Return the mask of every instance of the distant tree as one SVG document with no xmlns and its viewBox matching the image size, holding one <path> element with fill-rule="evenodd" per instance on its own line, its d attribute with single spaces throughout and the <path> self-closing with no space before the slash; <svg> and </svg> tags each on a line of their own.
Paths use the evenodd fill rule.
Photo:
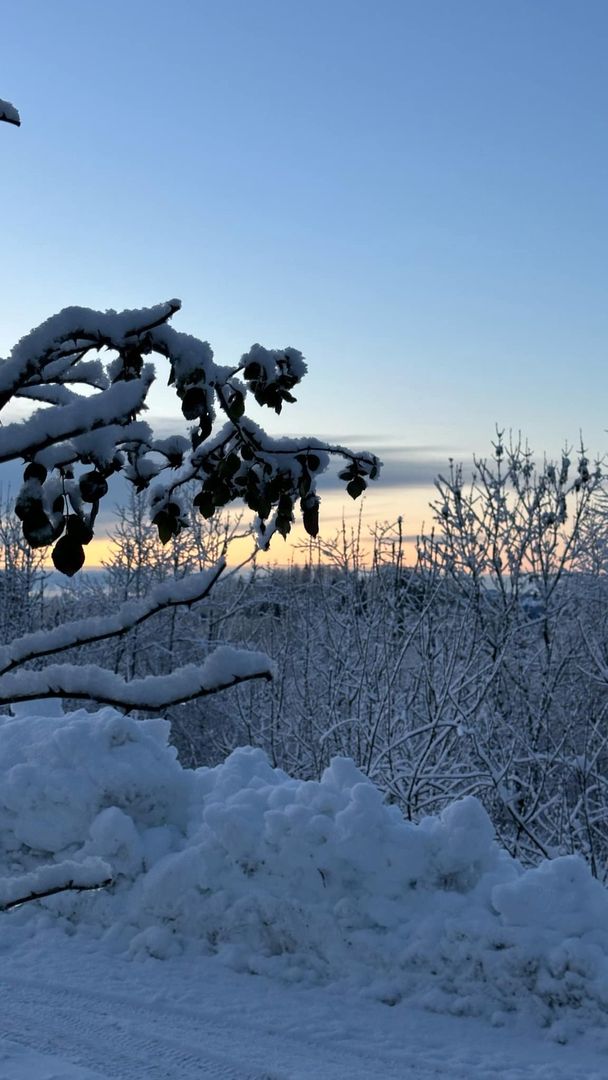
<svg viewBox="0 0 608 1080">
<path fill-rule="evenodd" d="M 0 505 L 0 644 L 6 644 L 19 635 L 34 630 L 40 625 L 44 606 L 45 582 L 48 575 L 44 570 L 42 552 L 31 549 L 22 536 L 21 524 L 12 511 L 9 497 Z"/>
</svg>

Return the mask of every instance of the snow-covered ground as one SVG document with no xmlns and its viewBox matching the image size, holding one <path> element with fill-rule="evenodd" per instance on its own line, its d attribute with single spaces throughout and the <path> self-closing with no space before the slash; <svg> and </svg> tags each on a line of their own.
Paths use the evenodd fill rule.
<svg viewBox="0 0 608 1080">
<path fill-rule="evenodd" d="M 281 985 L 263 976 L 241 975 L 225 968 L 217 959 L 183 956 L 163 961 L 126 959 L 108 955 L 95 944 L 79 938 L 69 940 L 50 928 L 45 936 L 12 948 L 6 945 L 0 956 L 0 1080 L 194 1080 L 404 1080 L 483 1080 L 604 1080 L 608 1074 L 608 1054 L 581 1041 L 564 1047 L 548 1040 L 522 1022 L 517 1029 L 496 1029 L 480 1019 L 436 1015 L 402 1002 L 391 1008 L 354 993 Z"/>
<path fill-rule="evenodd" d="M 70 880 L 84 885 L 113 876 L 113 885 L 94 892 L 65 892 L 0 913 L 0 1080 L 217 1077 L 226 1080 L 280 1080 L 402 1077 L 599 1079 L 608 1076 L 608 893 L 590 874 L 582 858 L 556 858 L 527 871 L 496 845 L 490 820 L 476 799 L 463 799 L 417 825 L 406 822 L 350 760 L 336 758 L 319 783 L 296 780 L 273 768 L 260 751 L 242 748 L 214 769 L 183 770 L 167 742 L 168 724 L 157 719 L 141 723 L 107 708 L 97 712 L 0 718 L 0 905 Z"/>
</svg>

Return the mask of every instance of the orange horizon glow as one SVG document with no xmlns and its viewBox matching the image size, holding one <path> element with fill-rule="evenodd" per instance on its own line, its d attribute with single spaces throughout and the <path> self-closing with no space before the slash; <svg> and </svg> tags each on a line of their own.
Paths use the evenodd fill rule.
<svg viewBox="0 0 608 1080">
<path fill-rule="evenodd" d="M 428 505 L 433 493 L 433 488 L 400 488 L 371 489 L 367 497 L 357 503 L 345 497 L 342 491 L 324 493 L 321 501 L 319 545 L 321 561 L 331 562 L 326 549 L 345 533 L 347 539 L 358 533 L 365 566 L 370 564 L 374 545 L 373 531 L 375 527 L 396 522 L 401 517 L 406 563 L 414 563 L 416 559 L 415 537 L 430 523 L 432 515 Z M 259 565 L 285 567 L 305 564 L 310 558 L 309 539 L 303 528 L 300 516 L 296 512 L 296 520 L 286 541 L 279 534 L 273 537 L 268 551 L 257 551 L 256 560 Z M 85 570 L 100 570 L 112 559 L 115 547 L 108 535 L 99 535 L 92 540 L 85 550 L 86 555 Z M 245 560 L 254 548 L 251 536 L 231 541 L 228 556 L 228 564 L 234 566 Z M 45 568 L 53 569 L 49 548 L 44 563 Z M 313 548 L 315 562 L 319 556 L 316 541 Z"/>
</svg>

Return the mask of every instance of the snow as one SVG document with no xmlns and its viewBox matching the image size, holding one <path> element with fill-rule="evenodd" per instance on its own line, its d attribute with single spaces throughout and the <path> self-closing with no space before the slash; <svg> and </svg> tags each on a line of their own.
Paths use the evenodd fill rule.
<svg viewBox="0 0 608 1080">
<path fill-rule="evenodd" d="M 32 416 L 23 421 L 9 424 L 0 429 L 0 464 L 24 455 L 31 455 L 62 440 L 90 432 L 97 427 L 113 424 L 125 416 L 140 411 L 154 377 L 153 365 L 144 365 L 142 378 L 115 384 L 92 396 L 54 409 L 50 408 L 37 410 Z"/>
<path fill-rule="evenodd" d="M 68 860 L 45 866 L 41 866 L 31 872 L 18 877 L 12 876 L 7 879 L 0 879 L 0 909 L 13 906 L 20 900 L 35 895 L 68 887 L 79 889 L 89 889 L 110 881 L 113 874 L 108 864 L 97 858 L 87 858 L 79 862 Z"/>
<path fill-rule="evenodd" d="M 172 300 L 147 309 L 117 311 L 111 310 L 103 312 L 76 306 L 67 307 L 45 321 L 22 338 L 13 349 L 9 357 L 0 364 L 0 391 L 5 392 L 17 389 L 23 379 L 52 366 L 51 370 L 46 370 L 44 375 L 57 377 L 57 365 L 67 367 L 71 365 L 74 353 L 78 347 L 102 346 L 112 341 L 114 348 L 127 344 L 134 335 L 143 334 L 147 328 L 169 317 L 182 306 L 179 300 Z"/>
<path fill-rule="evenodd" d="M 300 351 L 292 347 L 288 347 L 282 350 L 268 349 L 255 342 L 248 352 L 242 355 L 240 363 L 243 368 L 254 363 L 258 365 L 267 381 L 273 381 L 287 365 L 292 376 L 299 382 L 305 375 L 307 371 L 307 366 Z"/>
<path fill-rule="evenodd" d="M 105 668 L 92 664 L 48 664 L 40 670 L 16 670 L 25 664 L 73 647 L 114 637 L 140 624 L 157 612 L 170 607 L 189 605 L 207 596 L 225 568 L 225 559 L 220 559 L 211 567 L 201 572 L 163 582 L 153 588 L 144 600 L 126 602 L 110 615 L 76 620 L 53 629 L 31 633 L 0 649 L 0 701 L 11 706 L 52 698 L 69 698 L 110 704 L 120 708 L 156 711 L 228 688 L 245 681 L 258 678 L 271 679 L 275 673 L 275 666 L 264 652 L 219 646 L 198 664 L 188 664 L 177 668 L 169 674 L 128 680 Z M 25 488 L 39 482 L 33 479 L 26 482 Z"/>
<path fill-rule="evenodd" d="M 140 722 L 107 708 L 93 714 L 81 711 L 61 716 L 19 716 L 0 720 L 0 877 L 18 877 L 57 863 L 101 859 L 110 866 L 115 883 L 110 889 L 81 894 L 63 893 L 23 907 L 0 920 L 0 950 L 11 950 L 18 942 L 42 950 L 50 932 L 123 959 L 215 962 L 236 973 L 269 977 L 276 985 L 349 995 L 352 1000 L 482 1019 L 497 1027 L 527 1024 L 563 1043 L 590 1032 L 605 1039 L 608 998 L 608 892 L 592 878 L 582 859 L 565 856 L 526 870 L 497 845 L 487 814 L 474 798 L 463 799 L 417 825 L 403 820 L 397 808 L 386 805 L 376 787 L 346 758 L 336 758 L 318 782 L 297 780 L 272 767 L 261 751 L 243 747 L 214 769 L 183 770 L 168 742 L 168 723 L 159 719 Z"/>
<path fill-rule="evenodd" d="M 64 1060 L 60 1061 L 56 1056 L 43 1055 L 4 1038 L 0 1043 L 0 1080 L 100 1080 L 101 1074 L 90 1070 L 82 1065 L 74 1066 Z"/>
<path fill-rule="evenodd" d="M 44 935 L 13 942 L 0 956 L 0 1006 L 4 1038 L 0 1035 L 0 1080 L 313 1080 L 441 1080 L 606 1080 L 608 1055 L 585 1040 L 565 1046 L 539 1039 L 529 1027 L 508 1030 L 493 1028 L 476 1018 L 437 1016 L 408 1003 L 389 1008 L 349 992 L 334 993 L 329 989 L 281 985 L 265 977 L 238 975 L 213 958 L 185 955 L 160 961 L 149 958 L 133 963 L 78 936 L 67 938 L 48 927 Z"/>
<path fill-rule="evenodd" d="M 49 664 L 39 671 L 26 670 L 0 676 L 0 700 L 5 703 L 22 702 L 51 696 L 107 703 L 123 708 L 145 711 L 156 711 L 228 688 L 246 680 L 258 678 L 271 679 L 276 668 L 265 653 L 222 646 L 209 655 L 201 664 L 188 664 L 178 668 L 168 674 L 128 680 L 104 668 L 91 664 Z"/>
<path fill-rule="evenodd" d="M 197 381 L 211 385 L 216 379 L 220 379 L 221 370 L 213 362 L 213 351 L 209 343 L 164 324 L 154 330 L 154 344 L 170 355 L 177 386 L 193 385 Z"/>
</svg>

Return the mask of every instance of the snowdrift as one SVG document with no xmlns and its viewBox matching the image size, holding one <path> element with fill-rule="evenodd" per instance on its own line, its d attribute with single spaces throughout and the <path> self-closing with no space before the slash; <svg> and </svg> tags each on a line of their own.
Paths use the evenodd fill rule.
<svg viewBox="0 0 608 1080">
<path fill-rule="evenodd" d="M 158 719 L 138 722 L 108 709 L 92 714 L 82 711 L 63 716 L 22 716 L 0 719 L 0 879 L 26 874 L 33 881 L 41 868 L 68 859 L 76 863 L 99 859 L 113 867 L 115 886 L 102 892 L 58 895 L 0 916 L 0 941 L 59 925 L 69 933 L 93 933 L 115 948 L 162 959 L 193 947 L 216 953 L 232 968 L 298 982 L 354 987 L 391 1005 L 408 996 L 428 1008 L 458 1014 L 482 1015 L 503 1024 L 510 1014 L 524 1012 L 561 1039 L 606 1020 L 608 1001 L 608 894 L 578 857 L 562 857 L 525 870 L 496 844 L 490 819 L 473 797 L 453 804 L 441 816 L 410 825 L 349 759 L 335 759 L 319 782 L 295 780 L 271 766 L 261 751 L 244 747 L 215 769 L 183 770 L 168 742 L 169 723 Z"/>
</svg>

